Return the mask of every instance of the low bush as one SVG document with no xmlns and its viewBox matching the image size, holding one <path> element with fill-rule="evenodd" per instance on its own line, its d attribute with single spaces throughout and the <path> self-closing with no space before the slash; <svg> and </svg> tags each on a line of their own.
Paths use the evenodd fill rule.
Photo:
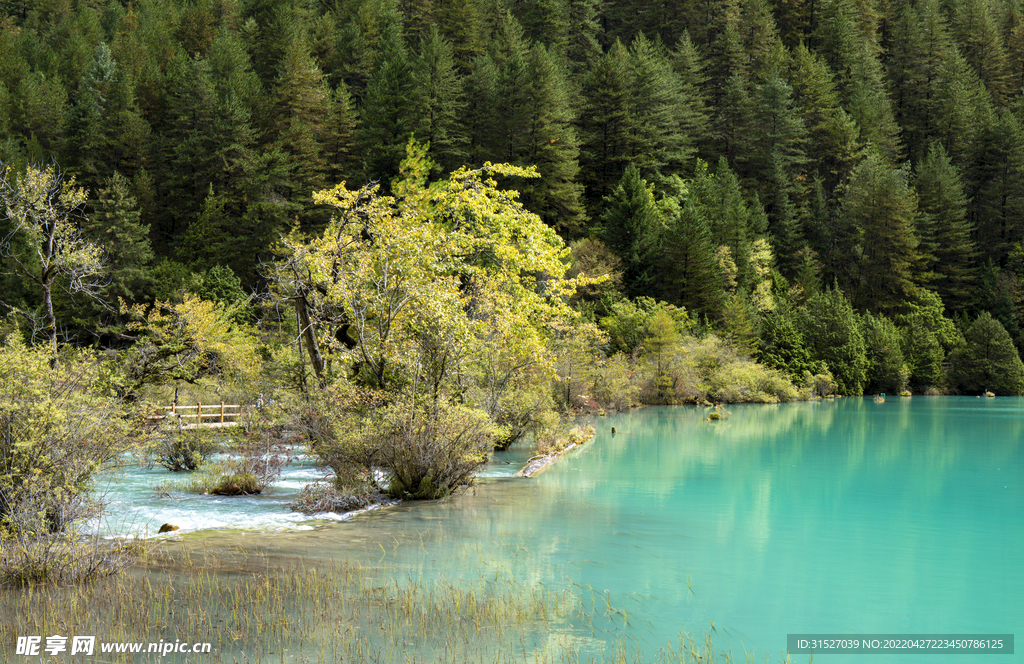
<svg viewBox="0 0 1024 664">
<path fill-rule="evenodd" d="M 636 371 L 642 375 L 640 399 L 645 403 L 658 404 L 701 403 L 708 401 L 734 403 L 772 403 L 800 398 L 800 392 L 783 372 L 759 364 L 728 342 L 710 334 L 702 338 L 686 337 L 661 349 L 656 362 L 649 357 L 636 362 Z"/>
<path fill-rule="evenodd" d="M 318 482 L 306 485 L 298 498 L 288 506 L 293 511 L 311 515 L 328 512 L 343 513 L 362 509 L 384 502 L 388 497 L 375 489 L 372 482 L 367 477 L 355 481 L 353 479 Z"/>
<path fill-rule="evenodd" d="M 587 425 L 569 427 L 559 427 L 548 436 L 537 440 L 536 448 L 538 454 L 547 455 L 558 453 L 574 445 L 582 445 L 594 437 L 595 433 L 594 426 Z"/>
<path fill-rule="evenodd" d="M 436 499 L 449 495 L 461 486 L 470 484 L 477 469 L 486 459 L 493 446 L 497 428 L 484 411 L 451 402 L 446 398 L 419 400 L 408 394 L 389 395 L 390 400 L 379 393 L 352 394 L 346 387 L 336 387 L 317 393 L 299 417 L 298 424 L 310 438 L 312 451 L 340 477 L 357 469 L 363 470 L 380 469 L 386 477 L 386 482 L 376 485 L 379 490 L 397 498 Z"/>
<path fill-rule="evenodd" d="M 245 471 L 220 475 L 210 487 L 207 492 L 211 494 L 228 496 L 261 494 L 267 485 L 254 473 Z"/>
<path fill-rule="evenodd" d="M 163 439 L 157 443 L 154 452 L 158 463 L 171 472 L 195 471 L 202 467 L 209 458 L 217 449 L 217 444 L 206 435 L 196 430 L 183 432 Z"/>
<path fill-rule="evenodd" d="M 46 537 L 22 538 L 0 542 L 0 586 L 21 586 L 45 583 L 67 584 L 90 581 L 114 574 L 128 566 L 142 549 L 135 544 L 114 543 L 92 538 L 84 540 L 75 535 L 65 533 Z"/>
</svg>

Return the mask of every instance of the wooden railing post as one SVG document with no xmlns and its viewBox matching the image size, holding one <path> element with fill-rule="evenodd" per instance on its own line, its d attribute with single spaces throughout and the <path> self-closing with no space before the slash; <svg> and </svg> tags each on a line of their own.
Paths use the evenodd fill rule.
<svg viewBox="0 0 1024 664">
<path fill-rule="evenodd" d="M 197 402 L 197 406 L 196 421 L 197 426 L 202 424 L 202 406 L 201 402 Z"/>
<path fill-rule="evenodd" d="M 220 422 L 223 423 L 225 422 L 225 405 L 223 401 L 220 404 Z"/>
</svg>

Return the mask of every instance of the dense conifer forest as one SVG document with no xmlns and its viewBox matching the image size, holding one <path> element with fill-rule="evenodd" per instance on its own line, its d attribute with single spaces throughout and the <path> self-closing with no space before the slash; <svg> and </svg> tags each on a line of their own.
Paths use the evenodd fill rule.
<svg viewBox="0 0 1024 664">
<path fill-rule="evenodd" d="M 489 162 L 536 168 L 540 178 L 509 170 L 494 176 L 571 248 L 570 274 L 609 279 L 580 287 L 571 303 L 604 339 L 605 356 L 648 354 L 664 314 L 675 324 L 666 334 L 707 335 L 804 385 L 814 376 L 829 375 L 838 391 L 1024 391 L 1024 369 L 1015 355 L 1024 343 L 1024 5 L 1016 0 L 818 0 L 685 0 L 677 2 L 610 0 L 336 0 L 328 2 L 285 0 L 5 0 L 0 33 L 0 156 L 10 194 L 27 166 L 52 167 L 86 191 L 78 224 L 82 241 L 99 248 L 107 271 L 88 296 L 54 284 L 83 276 L 48 268 L 31 239 L 14 234 L 9 195 L 0 290 L 8 333 L 124 350 L 147 302 L 187 302 L 186 292 L 209 301 L 255 301 L 281 284 L 279 260 L 294 253 L 281 238 L 315 238 L 327 229 L 332 210 L 312 194 L 344 181 L 351 190 L 377 183 L 379 197 L 393 194 L 411 136 L 425 148 L 426 181 Z M 349 316 L 334 319 L 337 339 L 354 343 Z"/>
<path fill-rule="evenodd" d="M 292 508 L 311 513 L 352 510 L 383 498 L 443 498 L 471 483 L 490 452 L 520 441 L 547 455 L 590 437 L 570 416 L 648 404 L 697 404 L 714 421 L 729 413 L 721 405 L 868 393 L 1024 395 L 1024 2 L 1020 0 L 682 0 L 677 2 L 604 0 L 0 0 L 0 584 L 93 578 L 118 567 L 81 546 L 74 529 L 98 511 L 90 483 L 100 464 L 136 455 L 174 471 L 199 471 L 186 490 L 238 496 L 270 487 L 297 445 L 334 472 L 308 488 Z M 219 443 L 166 426 L 168 404 L 238 403 L 236 433 Z M 200 471 L 218 445 L 231 458 Z"/>
</svg>

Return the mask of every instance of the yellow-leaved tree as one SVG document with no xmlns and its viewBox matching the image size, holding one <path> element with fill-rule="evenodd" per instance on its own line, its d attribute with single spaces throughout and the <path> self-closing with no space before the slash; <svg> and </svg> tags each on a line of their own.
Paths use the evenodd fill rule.
<svg viewBox="0 0 1024 664">
<path fill-rule="evenodd" d="M 57 327 L 52 298 L 53 289 L 59 284 L 71 292 L 95 293 L 101 285 L 99 278 L 104 267 L 100 249 L 82 237 L 80 223 L 84 217 L 83 208 L 87 199 L 86 191 L 53 167 L 42 169 L 30 166 L 16 178 L 11 177 L 10 169 L 0 164 L 0 213 L 5 216 L 8 226 L 0 236 L 0 252 L 8 259 L 18 275 L 36 284 L 41 291 L 43 306 L 43 321 L 37 321 L 34 315 L 0 299 L 0 303 L 24 316 L 31 322 L 35 331 L 41 331 L 48 339 L 51 366 L 56 367 L 58 360 Z"/>
<path fill-rule="evenodd" d="M 349 367 L 355 366 L 364 379 L 380 389 L 395 381 L 420 381 L 436 392 L 444 381 L 482 360 L 498 381 L 525 367 L 551 366 L 544 337 L 548 322 L 575 316 L 565 299 L 575 291 L 582 278 L 566 278 L 568 251 L 555 231 L 522 206 L 515 191 L 499 189 L 496 176 L 537 177 L 535 169 L 488 163 L 478 169 L 461 168 L 442 181 L 426 183 L 430 165 L 423 147 L 411 141 L 401 180 L 393 185 L 393 196 L 382 195 L 377 184 L 350 191 L 343 183 L 313 195 L 316 202 L 333 207 L 334 214 L 324 234 L 309 241 L 294 233 L 283 241 L 285 259 L 279 262 L 273 275 L 278 295 L 295 302 L 302 338 L 315 373 L 324 382 L 328 356 Z"/>
<path fill-rule="evenodd" d="M 187 293 L 182 302 L 173 303 L 158 301 L 152 305 L 140 304 L 129 306 L 122 302 L 121 313 L 128 317 L 127 332 L 136 342 L 124 355 L 123 366 L 113 379 L 115 392 L 124 399 L 133 400 L 144 385 L 179 381 L 194 383 L 205 377 L 229 378 L 243 384 L 255 380 L 260 370 L 260 360 L 257 350 L 257 340 L 251 329 L 235 320 L 240 303 L 226 304 L 205 300 Z"/>
<path fill-rule="evenodd" d="M 341 475 L 346 460 L 387 469 L 392 493 L 436 498 L 466 481 L 492 445 L 527 432 L 523 416 L 549 409 L 556 359 L 549 346 L 554 322 L 566 323 L 576 317 L 566 300 L 587 277 L 567 278 L 569 251 L 555 231 L 522 206 L 515 191 L 498 188 L 497 177 L 537 178 L 535 169 L 488 163 L 477 169 L 460 168 L 447 178 L 430 183 L 426 147 L 411 141 L 397 182 L 385 196 L 375 184 L 351 191 L 343 184 L 314 194 L 314 200 L 333 209 L 333 216 L 324 234 L 308 240 L 294 233 L 283 241 L 283 259 L 276 265 L 273 280 L 278 297 L 294 302 L 301 340 L 321 386 L 344 378 L 381 394 L 343 423 L 346 408 L 324 392 L 319 402 L 325 417 L 311 418 L 310 431 L 317 447 Z"/>
</svg>

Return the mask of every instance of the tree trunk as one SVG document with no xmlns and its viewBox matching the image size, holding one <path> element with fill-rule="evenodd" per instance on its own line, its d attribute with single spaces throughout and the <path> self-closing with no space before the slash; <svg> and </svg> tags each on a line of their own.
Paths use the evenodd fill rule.
<svg viewBox="0 0 1024 664">
<path fill-rule="evenodd" d="M 323 377 L 324 361 L 320 352 L 318 343 L 309 317 L 305 295 L 300 295 L 295 297 L 296 309 L 299 321 L 301 335 L 304 340 L 314 371 L 320 384 L 323 385 Z"/>
<path fill-rule="evenodd" d="M 52 300 L 52 288 L 53 282 L 52 278 L 47 278 L 42 281 L 44 300 L 45 322 L 46 331 L 51 352 L 51 358 L 49 364 L 51 369 L 55 369 L 59 366 L 56 322 Z"/>
</svg>

